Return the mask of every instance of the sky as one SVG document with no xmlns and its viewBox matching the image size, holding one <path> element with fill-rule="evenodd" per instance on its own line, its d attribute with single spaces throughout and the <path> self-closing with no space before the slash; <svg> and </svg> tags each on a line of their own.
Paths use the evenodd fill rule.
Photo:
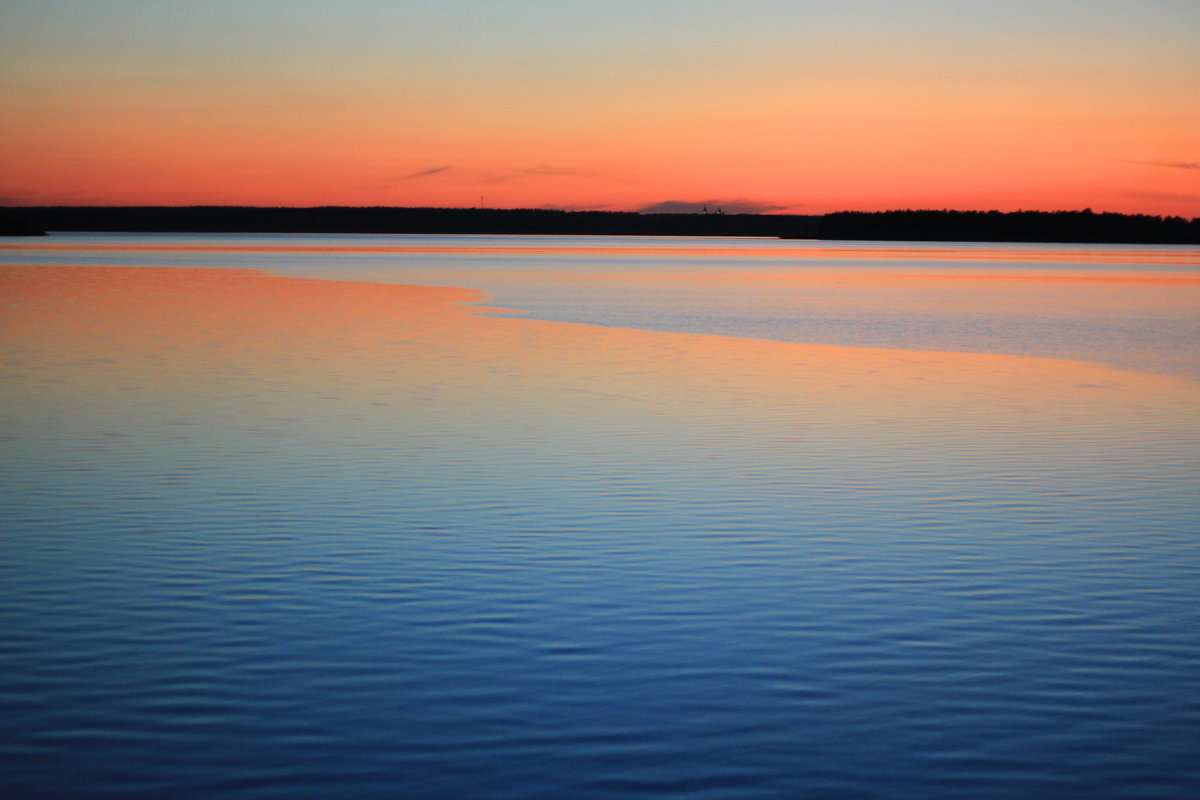
<svg viewBox="0 0 1200 800">
<path fill-rule="evenodd" d="M 0 205 L 371 205 L 589 209 L 809 213 L 897 208 L 1066 209 L 1200 216 L 1200 0 L 1169 0 L 422 0 L 0 0 Z"/>
</svg>

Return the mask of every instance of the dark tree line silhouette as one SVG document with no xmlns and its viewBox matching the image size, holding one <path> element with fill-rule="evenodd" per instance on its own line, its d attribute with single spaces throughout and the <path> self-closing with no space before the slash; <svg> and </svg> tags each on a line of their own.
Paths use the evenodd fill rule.
<svg viewBox="0 0 1200 800">
<path fill-rule="evenodd" d="M 0 208 L 0 213 L 19 215 L 31 225 L 50 231 L 232 232 L 373 233 L 426 233 L 636 235 L 814 237 L 818 217 L 797 215 L 647 213 L 591 211 L 370 207 L 335 207 L 291 208 L 212 206 L 178 207 L 51 207 Z"/>
<path fill-rule="evenodd" d="M 37 236 L 46 235 L 45 231 L 38 229 L 21 219 L 9 217 L 0 217 L 0 236 Z"/>
<path fill-rule="evenodd" d="M 932 241 L 1072 242 L 1111 243 L 1200 243 L 1200 218 L 1166 217 L 1093 212 L 1086 209 L 1082 211 L 1021 211 L 1004 213 L 997 211 L 897 210 L 881 212 L 838 212 L 824 216 L 818 224 L 817 237 L 824 239 L 843 239 Z"/>
<path fill-rule="evenodd" d="M 45 231 L 202 232 L 290 233 L 543 234 L 665 236 L 761 236 L 765 237 L 882 240 L 1138 243 L 1200 243 L 1200 219 L 1091 212 L 900 210 L 880 212 L 839 212 L 823 215 L 654 213 L 525 209 L 478 209 L 327 206 L 306 208 L 211 206 L 172 207 L 29 206 L 0 208 L 0 234 L 27 235 Z"/>
</svg>

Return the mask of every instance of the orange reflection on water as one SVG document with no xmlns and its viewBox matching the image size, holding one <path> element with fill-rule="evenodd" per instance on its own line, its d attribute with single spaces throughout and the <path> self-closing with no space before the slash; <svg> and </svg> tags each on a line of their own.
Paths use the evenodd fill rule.
<svg viewBox="0 0 1200 800">
<path fill-rule="evenodd" d="M 355 408 L 375 407 L 403 411 L 468 407 L 472 414 L 588 415 L 614 419 L 653 413 L 665 420 L 700 412 L 728 420 L 767 415 L 786 425 L 809 425 L 820 419 L 853 426 L 899 419 L 935 419 L 967 409 L 1005 415 L 1038 409 L 1083 409 L 1093 416 L 1147 410 L 1173 397 L 1195 411 L 1197 385 L 1165 376 L 1125 372 L 1087 363 L 1011 356 L 884 350 L 786 343 L 703 335 L 647 332 L 481 315 L 462 304 L 482 297 L 469 290 L 285 278 L 248 270 L 118 267 L 2 267 L 0 293 L 7 307 L 0 329 L 9 374 L 42 374 L 8 401 L 35 407 L 73 399 L 94 414 L 100 406 L 144 407 L 147 414 L 172 414 L 220 399 L 224 413 L 252 421 L 267 403 L 288 407 L 291 421 L 353 417 Z"/>
</svg>

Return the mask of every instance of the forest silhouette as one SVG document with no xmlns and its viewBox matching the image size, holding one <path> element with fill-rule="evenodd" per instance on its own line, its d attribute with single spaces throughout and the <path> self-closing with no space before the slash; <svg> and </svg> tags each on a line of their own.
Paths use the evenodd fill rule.
<svg viewBox="0 0 1200 800">
<path fill-rule="evenodd" d="M 1188 244 L 1200 243 L 1200 218 L 1165 217 L 1084 211 L 1021 211 L 1004 213 L 997 211 L 912 210 L 876 212 L 838 212 L 824 216 L 818 224 L 817 238 L 920 241 L 1065 242 L 1098 243 L 1165 243 Z"/>
<path fill-rule="evenodd" d="M 9 217 L 0 217 L 0 236 L 39 236 L 46 235 L 45 231 L 34 227 L 25 221 L 21 219 Z"/>
<path fill-rule="evenodd" d="M 618 212 L 515 209 L 372 207 L 106 206 L 28 206 L 0 208 L 0 216 L 8 218 L 0 233 L 18 235 L 49 231 L 292 233 L 495 234 L 674 236 L 752 236 L 797 239 L 868 240 L 1200 244 L 1200 219 L 1078 211 L 1016 211 L 895 210 L 878 212 L 839 212 L 823 215 Z"/>
<path fill-rule="evenodd" d="M 819 216 L 791 215 L 663 213 L 510 209 L 374 207 L 246 207 L 222 206 L 164 207 L 33 206 L 0 208 L 0 214 L 21 218 L 31 226 L 49 231 L 332 233 L 615 235 L 814 237 Z"/>
</svg>

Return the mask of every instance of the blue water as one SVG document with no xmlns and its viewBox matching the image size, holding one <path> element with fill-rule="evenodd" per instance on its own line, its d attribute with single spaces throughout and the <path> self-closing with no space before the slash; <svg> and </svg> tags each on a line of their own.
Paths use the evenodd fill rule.
<svg viewBox="0 0 1200 800">
<path fill-rule="evenodd" d="M 972 362 L 957 379 L 896 359 L 898 375 L 945 384 L 937 393 L 873 383 L 894 361 L 781 383 L 712 345 L 660 337 L 638 345 L 598 327 L 591 343 L 535 364 L 520 348 L 436 342 L 402 322 L 382 321 L 371 344 L 290 329 L 281 347 L 233 349 L 181 312 L 170 330 L 143 330 L 134 348 L 98 323 L 78 358 L 46 344 L 54 335 L 6 328 L 0 386 L 1 589 L 0 788 L 10 797 L 721 798 L 1195 797 L 1200 791 L 1200 499 L 1199 390 L 1067 386 L 1050 397 L 1030 390 L 1071 369 L 1048 362 Z M 344 280 L 387 271 L 394 283 L 422 269 L 479 273 L 472 258 L 329 253 L 3 252 L 7 263 L 152 264 L 254 268 Z M 1150 332 L 1121 318 L 1069 308 L 1048 318 L 1045 348 L 1112 351 L 1091 334 L 1133 327 L 1122 353 L 1144 353 L 1145 336 L 1166 343 L 1170 375 L 1187 375 L 1194 343 L 1178 290 L 1155 301 L 1179 314 Z M 492 302 L 538 315 L 517 289 L 559 310 L 615 308 L 607 326 L 625 325 L 636 287 L 609 276 L 586 303 L 544 276 L 512 278 L 522 257 L 491 254 L 494 285 L 512 289 Z M 933 350 L 973 352 L 925 298 L 909 298 L 933 323 L 914 334 Z M 860 294 L 831 300 L 832 316 L 853 305 L 866 328 L 852 335 L 882 349 L 896 324 L 886 312 L 870 321 Z M 694 309 L 748 335 L 728 308 L 756 305 L 742 296 Z M 1021 313 L 993 306 L 978 315 L 998 330 L 1020 330 Z M 656 322 L 666 328 L 684 304 L 675 300 Z M 578 269 L 607 272 L 602 254 Z M 529 333 L 529 352 L 549 345 Z"/>
</svg>

